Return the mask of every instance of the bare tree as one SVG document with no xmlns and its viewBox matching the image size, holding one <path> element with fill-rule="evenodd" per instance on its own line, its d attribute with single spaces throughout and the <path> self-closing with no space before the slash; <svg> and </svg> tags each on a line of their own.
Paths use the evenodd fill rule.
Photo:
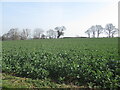
<svg viewBox="0 0 120 90">
<path fill-rule="evenodd" d="M 96 25 L 95 28 L 96 28 L 97 36 L 98 38 L 99 36 L 103 31 L 104 30 L 102 26 L 101 25 Z"/>
<path fill-rule="evenodd" d="M 28 38 L 30 34 L 30 29 L 23 29 L 22 33 L 21 34 L 21 39 L 24 40 L 28 39 Z"/>
<path fill-rule="evenodd" d="M 55 30 L 57 30 L 57 38 L 60 38 L 60 36 L 64 35 L 64 32 L 62 31 L 66 30 L 65 26 L 60 26 L 62 27 L 56 27 Z"/>
<path fill-rule="evenodd" d="M 19 33 L 18 28 L 13 28 L 9 30 L 7 34 L 7 38 L 9 38 L 11 40 L 20 40 L 20 31 Z"/>
<path fill-rule="evenodd" d="M 5 41 L 3 40 L 8 40 L 8 33 L 6 33 L 2 35 L 2 40 Z"/>
<path fill-rule="evenodd" d="M 93 38 L 95 38 L 96 27 L 95 26 L 91 26 L 90 30 L 92 34 Z"/>
<path fill-rule="evenodd" d="M 111 37 L 114 37 L 115 34 L 118 34 L 118 29 L 116 28 L 115 27 L 114 31 L 111 32 Z"/>
<path fill-rule="evenodd" d="M 89 35 L 88 36 L 90 39 L 90 34 L 91 32 L 89 28 L 88 30 L 84 32 Z"/>
<path fill-rule="evenodd" d="M 115 26 L 114 27 L 112 23 L 108 24 L 106 24 L 105 29 L 105 31 L 108 35 L 108 37 L 112 37 L 112 35 L 114 35 L 116 29 Z"/>
<path fill-rule="evenodd" d="M 44 31 L 44 30 L 40 28 L 36 28 L 34 31 L 34 39 L 40 39 Z"/>
<path fill-rule="evenodd" d="M 50 38 L 56 38 L 57 34 L 57 32 L 51 29 L 47 31 L 47 36 Z"/>
</svg>

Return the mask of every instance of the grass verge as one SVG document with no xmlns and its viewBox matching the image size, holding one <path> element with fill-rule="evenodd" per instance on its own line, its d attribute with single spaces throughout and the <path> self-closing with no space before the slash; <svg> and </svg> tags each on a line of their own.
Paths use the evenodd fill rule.
<svg viewBox="0 0 120 90">
<path fill-rule="evenodd" d="M 38 80 L 34 80 L 30 78 L 26 78 L 18 77 L 8 74 L 2 73 L 2 87 L 3 89 L 18 88 L 80 88 L 80 87 L 72 85 L 58 84 L 54 82 L 53 83 L 50 79 L 42 80 L 36 79 Z M 81 88 L 83 88 L 82 86 Z"/>
</svg>

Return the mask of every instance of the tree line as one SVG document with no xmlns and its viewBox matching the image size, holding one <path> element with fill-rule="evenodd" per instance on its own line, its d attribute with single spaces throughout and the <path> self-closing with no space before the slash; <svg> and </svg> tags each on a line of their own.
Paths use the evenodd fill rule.
<svg viewBox="0 0 120 90">
<path fill-rule="evenodd" d="M 60 38 L 63 34 L 64 36 L 64 30 L 66 30 L 66 27 L 64 26 L 60 26 L 62 27 L 56 27 L 53 29 L 49 29 L 49 30 L 45 32 L 43 29 L 39 28 L 34 29 L 33 34 L 31 34 L 31 29 L 25 28 L 27 29 L 24 29 L 21 31 L 20 32 L 18 28 L 12 28 L 6 33 L 1 36 L 0 39 L 5 40 L 20 40 L 35 39 L 44 39 L 49 38 L 47 39 Z M 85 32 L 88 36 L 88 38 L 97 38 L 95 37 L 99 38 L 100 34 L 107 34 L 107 37 L 114 37 L 115 34 L 118 34 L 118 29 L 111 23 L 107 24 L 106 25 L 104 28 L 100 25 L 94 25 L 92 26 L 87 30 Z"/>
<path fill-rule="evenodd" d="M 24 29 L 20 32 L 18 28 L 12 28 L 6 33 L 1 36 L 1 39 L 4 40 L 20 40 L 35 39 L 41 39 L 50 38 L 48 39 L 56 38 L 60 38 L 60 36 L 64 35 L 64 30 L 66 30 L 66 27 L 64 26 L 60 26 L 62 27 L 56 27 L 53 29 L 49 29 L 48 31 L 44 32 L 44 30 L 40 28 L 38 28 L 34 29 L 33 36 L 31 33 L 31 29 L 25 28 L 27 29 Z"/>
<path fill-rule="evenodd" d="M 105 33 L 103 34 L 107 34 L 107 37 L 111 38 L 109 37 L 114 37 L 114 35 L 118 33 L 118 29 L 116 28 L 115 27 L 112 23 L 109 23 L 108 25 L 107 23 L 104 29 L 101 25 L 96 25 L 92 26 L 87 30 L 84 32 L 88 35 L 89 39 L 91 37 L 95 38 L 95 37 L 99 38 L 100 34 Z"/>
</svg>

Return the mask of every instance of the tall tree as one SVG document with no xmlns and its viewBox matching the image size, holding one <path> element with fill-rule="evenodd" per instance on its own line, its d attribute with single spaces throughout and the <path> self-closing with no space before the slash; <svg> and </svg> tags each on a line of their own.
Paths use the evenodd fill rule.
<svg viewBox="0 0 120 90">
<path fill-rule="evenodd" d="M 91 26 L 90 30 L 92 34 L 93 38 L 95 38 L 96 27 L 95 26 Z"/>
<path fill-rule="evenodd" d="M 19 33 L 18 28 L 13 28 L 9 30 L 7 34 L 7 37 L 12 40 L 20 40 L 20 31 Z"/>
<path fill-rule="evenodd" d="M 88 30 L 84 32 L 89 35 L 88 36 L 90 39 L 90 34 L 91 32 L 89 28 Z"/>
<path fill-rule="evenodd" d="M 65 26 L 60 26 L 62 27 L 56 27 L 55 30 L 57 30 L 57 38 L 60 38 L 60 36 L 64 35 L 64 30 L 66 30 Z"/>
<path fill-rule="evenodd" d="M 8 37 L 8 33 L 6 33 L 2 35 L 2 40 L 5 41 L 3 40 L 8 40 L 9 38 Z"/>
<path fill-rule="evenodd" d="M 56 38 L 57 34 L 57 32 L 51 29 L 47 31 L 47 36 L 50 38 Z"/>
<path fill-rule="evenodd" d="M 97 36 L 98 38 L 99 36 L 103 31 L 103 27 L 101 25 L 97 25 L 94 27 L 96 28 Z"/>
<path fill-rule="evenodd" d="M 21 34 L 21 39 L 24 40 L 28 39 L 28 38 L 30 35 L 30 29 L 23 29 L 22 33 Z"/>
<path fill-rule="evenodd" d="M 112 37 L 112 33 L 114 33 L 116 29 L 115 26 L 114 27 L 112 23 L 108 24 L 106 24 L 105 29 L 105 31 L 108 36 L 108 37 Z"/>
<path fill-rule="evenodd" d="M 118 29 L 116 27 L 111 33 L 111 37 L 114 37 L 115 34 L 118 34 Z"/>
</svg>

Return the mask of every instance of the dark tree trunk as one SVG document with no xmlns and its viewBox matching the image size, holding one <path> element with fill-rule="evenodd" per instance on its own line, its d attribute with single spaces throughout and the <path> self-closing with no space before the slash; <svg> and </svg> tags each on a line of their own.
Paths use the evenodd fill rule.
<svg viewBox="0 0 120 90">
<path fill-rule="evenodd" d="M 58 35 L 57 38 L 60 38 L 60 35 Z"/>
</svg>

